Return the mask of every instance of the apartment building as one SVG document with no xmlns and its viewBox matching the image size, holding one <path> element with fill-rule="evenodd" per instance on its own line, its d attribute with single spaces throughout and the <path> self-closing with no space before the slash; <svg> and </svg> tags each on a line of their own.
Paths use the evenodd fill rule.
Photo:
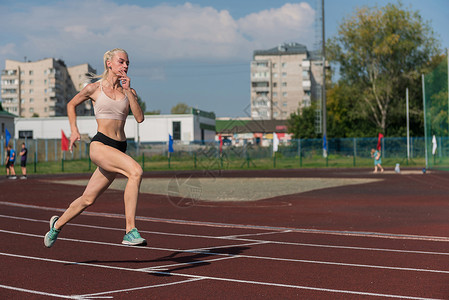
<svg viewBox="0 0 449 300">
<path fill-rule="evenodd" d="M 62 59 L 48 58 L 33 62 L 29 61 L 20 62 L 22 61 L 5 60 L 5 68 L 1 74 L 1 90 L 2 106 L 5 111 L 18 116 L 27 118 L 32 117 L 42 117 L 63 116 L 67 115 L 66 105 L 77 92 L 80 91 L 89 80 L 86 74 L 96 72 L 88 63 L 71 67 L 67 67 Z M 78 115 L 92 115 L 92 106 L 90 101 L 86 101 L 84 105 L 80 105 L 77 109 Z"/>
<path fill-rule="evenodd" d="M 297 43 L 290 43 L 266 50 L 256 50 L 253 54 L 253 60 L 251 63 L 251 118 L 257 120 L 277 119 L 282 120 L 288 119 L 291 113 L 296 112 L 298 108 L 311 106 L 312 101 L 321 99 L 322 60 L 315 58 L 314 53 L 308 51 L 305 46 Z"/>
</svg>

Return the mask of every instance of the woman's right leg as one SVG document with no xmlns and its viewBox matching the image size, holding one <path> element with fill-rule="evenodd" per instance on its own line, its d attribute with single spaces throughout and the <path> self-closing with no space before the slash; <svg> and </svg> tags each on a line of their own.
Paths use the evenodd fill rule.
<svg viewBox="0 0 449 300">
<path fill-rule="evenodd" d="M 90 179 L 82 196 L 73 201 L 68 208 L 63 214 L 56 222 L 54 226 L 55 229 L 59 230 L 67 223 L 80 214 L 88 207 L 93 204 L 98 197 L 106 190 L 116 177 L 116 173 L 113 173 L 106 171 L 99 167 L 98 166 L 96 170 Z"/>
</svg>

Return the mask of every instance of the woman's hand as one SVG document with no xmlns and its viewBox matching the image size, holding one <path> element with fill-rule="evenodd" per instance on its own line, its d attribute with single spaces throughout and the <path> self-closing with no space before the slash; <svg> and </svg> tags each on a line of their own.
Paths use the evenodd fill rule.
<svg viewBox="0 0 449 300">
<path fill-rule="evenodd" d="M 130 88 L 130 78 L 129 78 L 124 70 L 119 71 L 119 74 L 117 74 L 119 77 L 119 79 L 124 90 L 129 90 Z"/>
<path fill-rule="evenodd" d="M 77 131 L 72 131 L 70 138 L 69 151 L 72 152 L 73 148 L 73 146 L 77 147 L 76 146 L 75 142 L 78 141 L 80 141 L 81 137 L 80 138 L 80 133 Z"/>
</svg>

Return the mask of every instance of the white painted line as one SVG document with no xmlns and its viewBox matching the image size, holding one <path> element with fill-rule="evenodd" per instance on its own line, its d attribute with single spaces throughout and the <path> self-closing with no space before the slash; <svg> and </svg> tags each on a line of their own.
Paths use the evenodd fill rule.
<svg viewBox="0 0 449 300">
<path fill-rule="evenodd" d="M 322 288 L 313 287 L 296 285 L 283 284 L 268 282 L 253 281 L 227 278 L 193 275 L 188 274 L 154 271 L 150 273 L 165 275 L 178 276 L 190 278 L 204 279 L 220 281 L 241 283 L 258 285 L 288 288 L 292 288 L 316 291 L 335 293 L 339 293 L 357 295 L 384 297 L 393 298 L 409 299 L 420 300 L 436 300 L 438 299 L 398 295 L 376 293 L 356 291 L 342 290 Z M 148 272 L 135 269 L 120 267 L 116 267 L 97 264 L 85 263 L 71 262 L 67 261 L 35 257 L 4 253 L 0 253 L 0 255 L 26 259 L 50 262 L 56 263 L 69 264 L 100 268 L 138 272 L 143 272 L 148 273 Z"/>
<path fill-rule="evenodd" d="M 311 260 L 282 258 L 261 256 L 247 255 L 237 254 L 239 255 L 233 255 L 224 253 L 218 253 L 210 251 L 189 251 L 177 249 L 164 248 L 150 247 L 136 247 L 140 249 L 166 251 L 175 252 L 196 253 L 208 255 L 225 256 L 231 256 L 237 258 L 244 258 L 266 260 L 288 262 L 293 262 L 313 264 L 332 265 L 350 267 L 365 268 L 382 269 L 418 272 L 449 274 L 449 271 L 444 270 L 424 269 L 400 267 L 374 265 L 356 264 L 336 262 Z M 75 242 L 95 244 L 123 247 L 131 247 L 133 246 L 103 242 L 84 240 L 65 238 L 59 238 L 58 236 L 58 240 L 62 240 L 66 241 Z M 2 230 L 0 230 L 1 233 L 13 234 L 15 235 L 19 234 L 21 235 L 35 237 L 43 239 L 43 236 L 38 235 L 19 232 L 13 232 Z"/>
<path fill-rule="evenodd" d="M 110 294 L 117 293 L 128 292 L 140 290 L 153 288 L 164 287 L 175 285 L 192 282 L 202 280 L 205 278 L 190 278 L 192 279 L 183 280 L 175 282 L 170 283 L 158 284 L 146 286 L 131 288 L 127 289 L 115 290 L 103 292 L 82 295 L 78 295 L 78 297 L 87 298 L 97 298 L 97 296 Z"/>
<path fill-rule="evenodd" d="M 332 245 L 289 242 L 266 240 L 248 239 L 218 236 L 199 235 L 189 234 L 170 233 L 164 232 L 138 230 L 142 233 L 145 233 L 161 235 L 200 238 L 212 239 L 227 240 L 237 241 L 256 242 L 254 243 L 261 242 L 281 245 L 296 246 L 341 249 L 356 250 L 367 251 L 386 252 L 403 253 L 414 254 L 437 255 L 449 256 L 449 252 L 438 252 L 426 251 L 412 250 L 398 249 L 378 248 L 366 247 L 346 246 Z M 104 227 L 102 226 L 88 225 L 76 223 L 69 223 L 65 226 L 73 226 L 106 230 L 123 231 L 123 228 Z M 0 215 L 0 217 L 22 220 L 33 222 L 38 222 L 47 224 L 49 220 L 41 220 L 19 217 L 3 215 Z"/>
<path fill-rule="evenodd" d="M 249 246 L 265 244 L 271 243 L 267 241 L 258 241 L 256 242 L 241 244 L 234 244 L 219 246 L 214 246 L 199 248 L 189 249 L 183 250 L 186 251 L 190 252 L 199 251 L 212 251 L 216 249 L 227 248 L 233 248 L 238 247 Z M 231 255 L 233 254 L 228 254 Z"/>
<path fill-rule="evenodd" d="M 219 238 L 228 239 L 232 239 L 247 236 L 253 236 L 270 235 L 284 233 L 292 232 L 292 230 L 285 230 L 283 231 L 278 231 L 262 233 L 255 233 L 243 234 L 235 235 L 223 236 Z"/>
<path fill-rule="evenodd" d="M 138 270 L 145 271 L 168 271 L 171 269 L 170 268 L 182 266 L 186 266 L 198 264 L 202 264 L 206 263 L 208 264 L 211 262 L 225 260 L 237 258 L 234 256 L 232 257 L 224 257 L 206 260 L 201 260 L 182 263 L 165 265 L 138 269 Z"/>
<path fill-rule="evenodd" d="M 0 284 L 0 288 L 17 291 L 19 292 L 28 293 L 50 297 L 54 297 L 66 299 L 76 299 L 76 298 L 69 296 L 52 293 L 50 293 L 38 291 L 27 289 Z"/>
<path fill-rule="evenodd" d="M 209 222 L 197 221 L 191 221 L 175 219 L 169 219 L 150 217 L 136 216 L 136 220 L 150 222 L 188 225 L 195 226 L 205 226 L 223 228 L 251 229 L 255 230 L 282 231 L 291 230 L 292 232 L 312 234 L 337 235 L 342 236 L 368 237 L 373 238 L 395 239 L 414 240 L 449 242 L 449 237 L 428 236 L 404 234 L 385 233 L 375 232 L 344 231 L 332 230 L 309 229 L 297 228 L 275 227 L 269 226 L 253 225 L 233 224 Z M 0 201 L 0 205 L 4 205 L 9 206 L 50 211 L 64 212 L 66 209 L 46 207 L 10 202 Z M 112 218 L 124 219 L 126 217 L 122 214 L 105 213 L 84 211 L 83 215 Z"/>
</svg>

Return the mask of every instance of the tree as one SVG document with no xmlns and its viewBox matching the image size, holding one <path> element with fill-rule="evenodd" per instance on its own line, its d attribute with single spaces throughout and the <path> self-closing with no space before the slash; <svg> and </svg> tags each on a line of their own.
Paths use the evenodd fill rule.
<svg viewBox="0 0 449 300">
<path fill-rule="evenodd" d="M 300 109 L 295 113 L 291 114 L 288 120 L 288 132 L 293 133 L 294 139 L 303 138 L 317 138 L 319 137 L 315 130 L 314 121 L 315 123 L 315 109 L 316 111 L 315 105 L 311 105 L 311 106 Z"/>
<path fill-rule="evenodd" d="M 154 110 L 150 111 L 147 111 L 146 110 L 145 115 L 160 115 L 161 113 L 161 111 L 159 110 Z"/>
<path fill-rule="evenodd" d="M 359 112 L 359 116 L 368 120 L 379 130 L 386 133 L 387 129 L 398 131 L 398 128 L 388 127 L 394 123 L 403 122 L 394 117 L 399 113 L 405 116 L 405 88 L 412 87 L 410 99 L 416 99 L 413 103 L 411 101 L 412 110 L 419 110 L 419 92 L 421 71 L 431 59 L 435 55 L 439 53 L 438 47 L 439 45 L 428 22 L 424 22 L 419 14 L 403 8 L 401 3 L 397 4 L 388 4 L 380 9 L 375 7 L 371 9 L 366 7 L 359 9 L 349 18 L 340 25 L 338 36 L 328 41 L 327 54 L 330 61 L 338 63 L 340 67 L 341 82 L 352 87 L 358 100 L 356 112 Z"/>
<path fill-rule="evenodd" d="M 171 114 L 187 114 L 191 112 L 191 107 L 190 107 L 186 104 L 181 102 L 181 103 L 176 104 L 175 106 L 171 108 Z"/>
<path fill-rule="evenodd" d="M 369 125 L 366 121 L 360 114 L 358 111 L 357 97 L 355 96 L 357 92 L 354 87 L 347 85 L 345 82 L 341 81 L 327 88 L 327 133 L 328 137 L 339 137 L 343 138 L 348 137 L 357 137 L 376 136 L 377 134 L 376 129 Z"/>
</svg>

